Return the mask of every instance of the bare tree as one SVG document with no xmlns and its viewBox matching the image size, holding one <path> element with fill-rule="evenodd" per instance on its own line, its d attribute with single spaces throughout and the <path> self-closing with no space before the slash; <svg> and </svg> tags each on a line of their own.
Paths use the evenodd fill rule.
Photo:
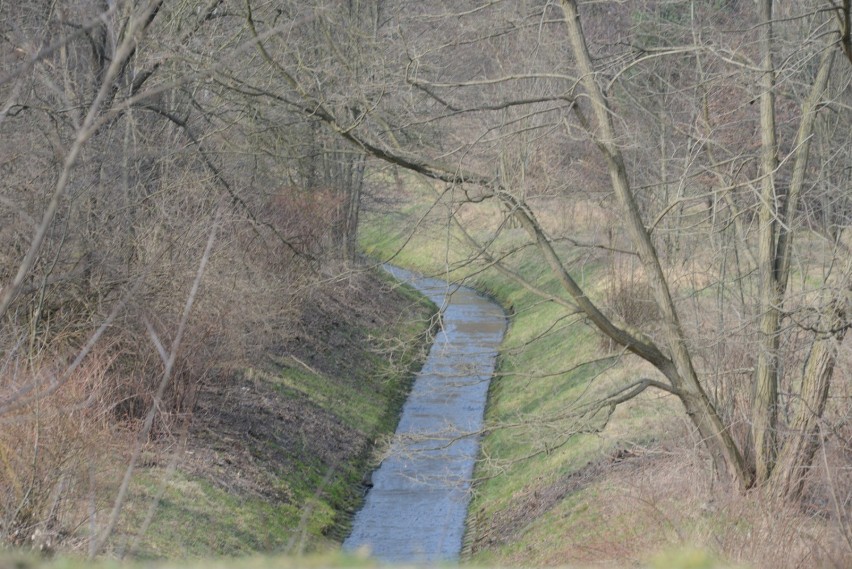
<svg viewBox="0 0 852 569">
<path fill-rule="evenodd" d="M 396 23 L 396 51 L 383 50 L 383 93 L 354 116 L 338 103 L 332 82 L 304 72 L 319 66 L 294 66 L 301 56 L 269 61 L 284 88 L 265 93 L 293 108 L 302 107 L 343 138 L 373 156 L 462 190 L 468 203 L 495 201 L 522 226 L 565 290 L 560 302 L 583 313 L 604 335 L 655 366 L 666 382 L 642 379 L 618 392 L 610 402 L 619 402 L 651 386 L 676 394 L 712 457 L 718 476 L 739 490 L 769 482 L 780 495 L 796 496 L 813 455 L 816 429 L 825 407 L 837 346 L 844 336 L 848 275 L 843 258 L 845 221 L 834 220 L 831 227 L 817 228 L 807 220 L 808 203 L 839 189 L 818 189 L 813 180 L 839 173 L 848 144 L 840 124 L 848 124 L 848 70 L 832 65 L 843 37 L 842 19 L 827 17 L 819 3 L 801 4 L 778 19 L 768 0 L 755 12 L 739 6 L 708 7 L 693 2 L 659 5 L 660 18 L 678 33 L 639 37 L 607 43 L 601 31 L 604 19 L 627 18 L 627 8 L 616 4 L 590 4 L 583 15 L 576 1 L 562 1 L 560 14 L 551 6 L 522 2 L 515 6 L 469 5 L 449 13 L 443 4 L 395 4 L 387 11 Z M 593 300 L 571 275 L 559 242 L 572 241 L 540 220 L 542 201 L 526 194 L 525 184 L 549 187 L 554 195 L 577 195 L 569 176 L 584 172 L 564 160 L 574 152 L 587 153 L 590 145 L 599 155 L 591 160 L 608 174 L 608 184 L 628 238 L 626 248 L 641 264 L 660 317 L 654 339 Z M 690 248 L 687 227 L 695 223 L 692 204 L 710 204 L 704 212 L 713 239 L 727 245 L 717 262 L 719 290 L 738 287 L 736 312 L 751 314 L 742 338 L 758 347 L 748 415 L 752 433 L 746 440 L 735 440 L 725 402 L 707 391 L 712 383 L 696 365 L 704 339 L 684 326 L 682 293 L 670 279 L 674 250 Z M 468 241 L 476 256 L 535 291 L 536 286 L 502 262 L 513 253 L 498 248 L 501 224 L 486 241 Z M 527 157 L 512 169 L 506 157 L 523 135 L 537 141 L 524 152 L 548 153 L 562 162 L 537 175 L 526 172 Z M 801 385 L 795 399 L 796 417 L 781 430 L 777 413 L 782 386 Z M 831 235 L 818 258 L 795 257 L 794 236 Z M 827 268 L 817 284 L 787 293 L 794 257 L 808 276 Z M 781 352 L 809 350 L 800 382 L 794 370 L 781 364 Z M 661 143 L 654 155 L 637 140 L 645 126 L 658 130 Z M 648 113 L 660 88 L 677 100 Z M 331 5 L 304 17 L 314 20 L 341 14 Z M 513 63 L 499 53 L 512 45 L 520 47 Z M 737 258 L 734 277 L 730 276 L 729 254 Z M 814 157 L 813 147 L 837 149 Z M 753 35 L 730 33 L 744 25 Z M 656 68 L 655 82 L 643 79 Z M 333 42 L 321 47 L 333 53 Z"/>
<path fill-rule="evenodd" d="M 261 323 L 278 315 L 235 313 L 245 291 L 290 299 L 298 281 L 326 260 L 354 257 L 361 203 L 373 162 L 417 173 L 433 182 L 477 268 L 492 267 L 564 310 L 592 324 L 614 346 L 653 365 L 659 373 L 624 384 L 576 413 L 605 421 L 613 408 L 651 387 L 675 395 L 704 443 L 720 478 L 735 489 L 767 484 L 779 495 L 796 497 L 819 447 L 841 343 L 849 323 L 850 87 L 848 3 L 801 2 L 794 5 L 647 1 L 639 9 L 622 2 L 554 2 L 335 1 L 262 3 L 251 0 L 104 2 L 91 0 L 72 12 L 58 2 L 2 3 L 0 98 L 0 368 L 4 375 L 0 414 L 23 414 L 63 389 L 83 367 L 132 370 L 122 356 L 144 345 L 151 366 L 103 395 L 116 417 L 147 418 L 162 380 L 163 345 L 174 345 L 199 258 L 208 258 L 216 302 L 201 294 L 194 306 L 208 317 Z M 608 298 L 585 287 L 572 268 L 574 259 L 598 254 L 611 263 L 638 267 Z M 203 350 L 192 348 L 198 330 L 183 336 L 186 356 L 168 376 L 172 410 L 191 406 L 193 386 L 180 380 L 203 376 Z M 532 249 L 545 261 L 561 290 L 545 290 L 513 264 L 520 252 Z M 36 506 L 25 489 L 9 500 L 7 527 L 22 526 L 52 510 L 49 501 Z M 578 202 L 593 203 L 609 226 L 581 236 L 567 212 Z M 642 319 L 617 304 L 641 285 L 650 317 Z M 204 252 L 210 217 L 225 197 L 217 250 Z M 489 231 L 472 231 L 465 216 L 478 207 Z M 677 275 L 699 263 L 704 283 L 687 283 Z M 57 407 L 92 404 L 94 388 Z M 715 319 L 701 318 L 710 301 L 701 292 L 712 291 Z M 274 266 L 268 273 L 252 268 L 263 259 Z M 101 366 L 88 356 L 103 346 Z M 43 485 L 64 485 L 62 476 Z"/>
<path fill-rule="evenodd" d="M 83 510 L 88 510 L 92 554 L 103 550 L 120 517 L 128 485 L 143 446 L 168 440 L 175 425 L 187 425 L 200 387 L 217 364 L 263 353 L 267 328 L 290 330 L 299 303 L 333 250 L 337 219 L 348 215 L 330 190 L 313 193 L 302 188 L 304 180 L 286 181 L 306 154 L 296 141 L 265 137 L 273 118 L 311 124 L 302 111 L 266 117 L 266 109 L 228 82 L 228 72 L 254 51 L 241 2 L 91 1 L 73 4 L 42 1 L 0 4 L 0 164 L 0 395 L 0 456 L 0 538 L 21 542 L 45 531 L 55 536 L 83 524 Z M 131 445 L 125 479 L 103 528 L 98 525 L 98 510 L 108 497 L 100 494 L 118 457 L 125 457 L 125 442 Z M 338 174 L 359 191 L 363 158 Z M 324 137 L 321 156 L 340 154 L 340 140 Z M 227 44 L 233 24 L 245 37 Z M 212 213 L 219 240 L 210 241 Z M 122 438 L 136 426 L 136 438 Z"/>
</svg>

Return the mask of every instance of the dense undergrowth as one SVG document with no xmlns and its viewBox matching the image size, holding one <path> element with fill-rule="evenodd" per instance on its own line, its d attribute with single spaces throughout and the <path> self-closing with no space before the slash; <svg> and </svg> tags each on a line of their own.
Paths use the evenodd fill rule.
<svg viewBox="0 0 852 569">
<path fill-rule="evenodd" d="M 335 549 L 346 534 L 352 515 L 363 497 L 362 480 L 373 466 L 374 452 L 394 429 L 413 375 L 425 356 L 435 307 L 408 287 L 399 286 L 381 272 L 355 266 L 315 282 L 293 308 L 286 330 L 249 330 L 264 348 L 251 350 L 251 357 L 211 359 L 203 377 L 193 379 L 193 406 L 181 414 L 168 410 L 143 446 L 116 524 L 104 546 L 105 556 L 126 559 L 182 559 L 242 556 L 261 553 L 285 553 L 293 555 Z M 29 525 L 11 529 L 8 544 L 20 549 L 76 557 L 90 554 L 93 536 L 105 526 L 133 447 L 134 422 L 108 415 L 102 418 L 103 428 L 95 433 L 46 424 L 3 433 L 0 443 L 4 466 L 0 480 L 9 504 L 32 508 Z M 42 452 L 28 466 L 22 462 L 24 454 L 10 455 L 12 441 L 24 444 L 35 433 Z M 11 508 L 3 510 L 7 522 L 25 520 Z M 116 369 L 103 370 L 103 383 L 116 381 Z M 81 375 L 79 390 L 96 389 Z M 43 407 L 61 404 L 49 398 Z M 81 443 L 97 440 L 89 449 Z"/>
</svg>

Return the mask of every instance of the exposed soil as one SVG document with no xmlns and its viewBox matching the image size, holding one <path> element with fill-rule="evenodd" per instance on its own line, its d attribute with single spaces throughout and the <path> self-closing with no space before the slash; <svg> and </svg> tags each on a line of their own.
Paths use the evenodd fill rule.
<svg viewBox="0 0 852 569">
<path fill-rule="evenodd" d="M 346 428 L 337 417 L 302 397 L 288 398 L 277 391 L 265 380 L 232 377 L 222 382 L 210 382 L 200 395 L 190 441 L 191 472 L 201 475 L 231 492 L 249 493 L 277 500 L 291 500 L 289 493 L 277 480 L 284 472 L 302 468 L 308 456 L 316 468 L 329 467 L 352 460 L 363 448 L 368 438 L 364 434 Z"/>
<path fill-rule="evenodd" d="M 295 390 L 278 389 L 274 384 L 261 376 L 232 371 L 206 382 L 200 390 L 189 441 L 187 469 L 232 493 L 253 495 L 275 500 L 293 501 L 292 490 L 280 482 L 285 474 L 299 473 L 306 479 L 320 480 L 329 473 L 360 463 L 357 468 L 367 468 L 364 458 L 377 434 L 361 432 L 347 425 L 331 412 L 313 403 L 303 394 Z M 253 367 L 273 375 L 285 365 L 316 371 L 328 380 L 356 386 L 368 394 L 375 393 L 387 398 L 388 385 L 381 369 L 389 355 L 399 357 L 399 353 L 387 353 L 390 335 L 402 320 L 423 316 L 424 306 L 415 302 L 377 275 L 362 270 L 340 280 L 316 286 L 303 306 L 297 331 L 285 342 L 271 344 L 266 361 L 253 363 Z M 393 423 L 409 385 L 402 383 L 397 397 L 389 399 L 388 415 Z M 395 346 L 396 351 L 417 349 L 411 346 Z"/>
</svg>

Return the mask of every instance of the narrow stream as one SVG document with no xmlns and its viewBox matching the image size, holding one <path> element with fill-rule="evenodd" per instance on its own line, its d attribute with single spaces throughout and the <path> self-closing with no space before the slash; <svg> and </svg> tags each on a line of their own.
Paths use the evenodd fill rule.
<svg viewBox="0 0 852 569">
<path fill-rule="evenodd" d="M 411 284 L 443 309 L 443 324 L 406 402 L 389 454 L 372 476 L 373 486 L 367 495 L 363 508 L 356 514 L 351 535 L 344 543 L 344 549 L 352 551 L 366 546 L 374 557 L 387 562 L 429 562 L 457 560 L 461 550 L 474 463 L 478 452 L 478 433 L 482 425 L 489 381 L 493 373 L 497 351 L 505 331 L 505 314 L 500 306 L 467 287 L 455 287 L 442 280 L 424 278 L 394 267 L 386 267 L 395 277 Z"/>
</svg>

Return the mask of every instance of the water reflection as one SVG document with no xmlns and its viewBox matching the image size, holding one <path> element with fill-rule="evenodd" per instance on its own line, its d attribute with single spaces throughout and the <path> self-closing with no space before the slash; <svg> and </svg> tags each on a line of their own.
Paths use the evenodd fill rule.
<svg viewBox="0 0 852 569">
<path fill-rule="evenodd" d="M 481 429 L 489 381 L 494 369 L 497 351 L 505 330 L 505 316 L 500 306 L 469 288 L 451 286 L 445 281 L 420 277 L 396 267 L 387 267 L 395 277 L 410 283 L 443 309 L 442 326 L 406 403 L 388 456 L 372 477 L 373 486 L 367 495 L 364 506 L 355 517 L 351 536 L 343 543 L 346 550 L 356 550 L 366 546 L 377 559 L 392 562 L 428 562 L 457 560 L 461 549 L 472 473 L 478 450 L 478 433 Z"/>
</svg>

